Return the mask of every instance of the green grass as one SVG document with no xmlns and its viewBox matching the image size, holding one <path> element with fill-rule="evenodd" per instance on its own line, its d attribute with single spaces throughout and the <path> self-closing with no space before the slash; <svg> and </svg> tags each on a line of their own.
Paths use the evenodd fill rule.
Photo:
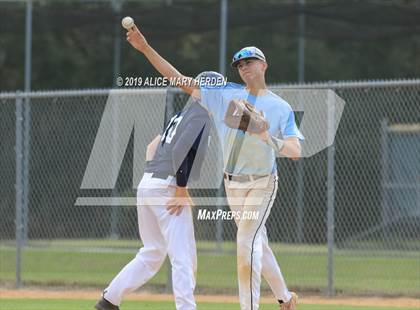
<svg viewBox="0 0 420 310">
<path fill-rule="evenodd" d="M 41 248 L 60 249 L 64 249 L 68 250 L 73 248 L 82 249 L 102 248 L 109 249 L 137 249 L 143 244 L 138 240 L 132 240 L 122 239 L 118 240 L 110 239 L 61 239 L 47 240 L 43 239 L 41 240 L 30 240 L 28 243 L 29 246 Z M 292 253 L 319 254 L 327 254 L 328 249 L 326 245 L 287 244 L 281 243 L 269 243 L 274 252 Z M 363 249 L 362 251 L 352 250 L 353 251 L 338 250 L 337 253 L 345 254 L 364 253 L 368 255 L 375 255 L 379 253 L 384 256 L 413 256 L 419 257 L 419 251 L 407 251 L 403 252 L 395 250 L 370 251 L 366 249 L 379 249 L 383 243 L 376 243 L 358 242 L 357 248 Z M 198 241 L 197 246 L 198 250 L 216 250 L 216 243 L 209 241 Z M 223 242 L 221 248 L 224 251 L 236 251 L 236 244 L 233 242 Z M 405 241 L 405 245 L 409 243 L 411 248 L 416 249 L 420 249 L 420 240 L 413 240 L 409 241 Z M 0 242 L 0 250 L 2 246 L 12 247 L 16 244 L 14 240 L 4 240 Z"/>
<path fill-rule="evenodd" d="M 92 309 L 96 301 L 90 300 L 76 300 L 54 299 L 43 300 L 41 299 L 0 299 L 0 309 L 5 310 L 69 310 Z M 147 310 L 160 310 L 175 309 L 175 306 L 173 302 L 153 302 L 127 301 L 122 303 L 121 310 L 136 310 L 140 309 Z M 301 305 L 298 310 L 381 310 L 393 310 L 396 308 L 382 307 L 356 307 L 344 306 L 308 305 Z M 200 310 L 239 310 L 239 304 L 202 303 L 198 303 L 197 308 Z M 260 306 L 260 310 L 271 310 L 278 309 L 278 306 L 274 304 L 270 305 L 264 304 Z M 416 308 L 397 308 L 400 310 L 411 310 Z"/>
<path fill-rule="evenodd" d="M 23 263 L 22 275 L 24 283 L 39 285 L 81 285 L 103 287 L 113 278 L 120 269 L 134 257 L 136 250 L 140 245 L 138 241 L 72 240 L 51 242 L 41 241 L 30 243 L 37 248 L 25 248 L 22 259 Z M 337 250 L 335 258 L 335 286 L 337 290 L 350 293 L 411 294 L 418 294 L 420 290 L 420 257 L 418 252 L 409 253 L 403 256 L 398 256 L 393 252 L 370 253 L 366 252 L 354 252 Z M 301 289 L 310 289 L 325 290 L 327 283 L 327 259 L 325 247 L 320 246 L 272 244 L 272 246 L 289 286 Z M 215 248 L 214 243 L 206 242 L 199 242 L 197 289 L 226 290 L 235 293 L 237 288 L 236 271 L 236 258 L 234 254 L 235 244 L 231 242 L 224 243 L 222 255 L 208 251 Z M 15 248 L 3 245 L 0 249 L 0 282 L 13 282 L 15 278 Z M 149 284 L 162 286 L 166 283 L 167 275 L 167 266 L 165 264 Z M 102 251 L 106 248 L 112 248 L 117 251 L 111 252 Z M 263 289 L 268 289 L 267 285 L 263 282 Z M 79 249 L 91 250 L 83 252 Z"/>
</svg>

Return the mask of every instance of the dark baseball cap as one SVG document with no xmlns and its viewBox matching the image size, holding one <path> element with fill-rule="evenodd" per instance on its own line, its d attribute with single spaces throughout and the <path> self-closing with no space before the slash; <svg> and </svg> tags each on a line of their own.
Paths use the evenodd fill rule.
<svg viewBox="0 0 420 310">
<path fill-rule="evenodd" d="M 240 60 L 244 59 L 248 59 L 250 58 L 262 60 L 262 61 L 266 62 L 266 60 L 265 56 L 262 51 L 258 48 L 254 46 L 248 46 L 250 47 L 245 47 L 240 50 L 236 53 L 234 54 L 231 65 L 232 67 L 236 68 Z"/>
</svg>

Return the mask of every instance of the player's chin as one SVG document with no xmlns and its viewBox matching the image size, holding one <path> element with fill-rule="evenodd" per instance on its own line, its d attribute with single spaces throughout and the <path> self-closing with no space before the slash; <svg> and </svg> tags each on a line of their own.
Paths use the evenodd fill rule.
<svg viewBox="0 0 420 310">
<path fill-rule="evenodd" d="M 254 75 L 251 74 L 253 73 L 248 72 L 247 73 L 243 73 L 241 77 L 243 81 L 247 84 L 253 81 L 254 79 Z"/>
</svg>

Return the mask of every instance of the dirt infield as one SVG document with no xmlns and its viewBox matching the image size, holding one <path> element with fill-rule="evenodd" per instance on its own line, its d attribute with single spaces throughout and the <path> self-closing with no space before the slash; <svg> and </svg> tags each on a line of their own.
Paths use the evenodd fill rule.
<svg viewBox="0 0 420 310">
<path fill-rule="evenodd" d="M 406 298 L 370 298 L 366 297 L 360 298 L 343 298 L 339 297 L 330 299 L 321 297 L 311 296 L 304 296 L 300 295 L 299 300 L 301 304 L 336 305 L 361 306 L 368 306 L 391 307 L 400 308 L 407 307 L 420 308 L 420 299 Z M 17 290 L 7 289 L 0 289 L 0 298 L 21 298 L 44 299 L 81 299 L 94 300 L 100 297 L 101 292 L 92 290 L 64 290 L 56 291 L 50 290 L 28 289 Z M 173 296 L 169 294 L 153 294 L 145 292 L 133 293 L 126 296 L 125 300 L 142 301 L 165 301 L 172 300 Z M 196 300 L 200 302 L 235 303 L 239 302 L 237 296 L 210 295 L 196 295 Z M 263 297 L 260 303 L 269 304 L 273 304 L 273 298 L 269 297 Z"/>
</svg>

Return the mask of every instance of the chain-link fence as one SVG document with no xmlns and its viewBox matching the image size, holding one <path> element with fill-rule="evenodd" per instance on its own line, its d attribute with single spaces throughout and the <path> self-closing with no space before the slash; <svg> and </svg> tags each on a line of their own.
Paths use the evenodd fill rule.
<svg viewBox="0 0 420 310">
<path fill-rule="evenodd" d="M 136 184 L 141 176 L 146 145 L 163 127 L 167 118 L 184 105 L 187 97 L 180 92 L 163 89 L 136 90 L 96 90 L 0 94 L 1 141 L 0 218 L 0 283 L 9 284 L 66 286 L 70 285 L 104 287 L 141 246 L 138 236 L 136 209 L 133 205 Z M 302 291 L 323 293 L 412 295 L 418 296 L 420 283 L 420 80 L 401 81 L 319 84 L 315 85 L 273 86 L 273 90 L 297 108 L 301 92 L 312 91 L 305 101 L 309 104 L 315 101 L 316 92 L 331 89 L 346 102 L 333 146 L 296 162 L 279 157 L 279 188 L 277 197 L 266 225 L 273 250 L 290 287 Z M 194 216 L 198 255 L 197 292 L 236 293 L 235 224 L 231 221 L 213 221 L 197 220 L 198 205 Z M 158 291 L 167 289 L 169 275 L 168 268 L 163 268 L 146 287 Z M 92 157 L 100 162 L 93 177 L 101 186 L 84 186 Z M 218 186 L 194 191 L 197 196 L 220 197 L 224 192 Z M 217 160 L 203 167 L 205 178 L 221 176 L 214 167 L 221 164 Z M 296 118 L 302 126 L 308 110 L 296 108 Z M 210 157 L 217 158 L 218 140 L 211 138 Z M 306 129 L 303 147 L 307 149 L 314 133 Z M 139 119 L 133 119 L 133 115 L 144 115 Z M 263 282 L 263 289 L 269 291 L 268 286 Z M 325 115 L 320 114 L 320 123 Z"/>
</svg>

